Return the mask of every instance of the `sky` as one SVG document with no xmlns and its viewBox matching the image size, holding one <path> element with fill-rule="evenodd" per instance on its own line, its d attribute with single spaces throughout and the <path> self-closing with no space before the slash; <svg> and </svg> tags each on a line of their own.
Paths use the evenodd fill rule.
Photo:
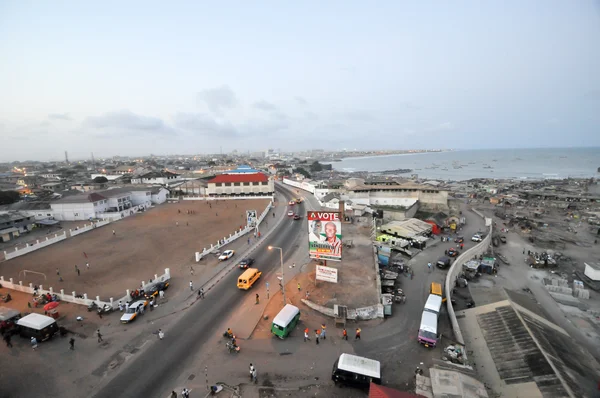
<svg viewBox="0 0 600 398">
<path fill-rule="evenodd" d="M 0 0 L 0 161 L 27 160 L 60 160 L 67 150 L 71 159 L 120 155 L 175 154 L 263 151 L 269 147 L 292 151 L 321 148 L 327 150 L 358 149 L 569 147 L 600 146 L 600 2 L 591 0 L 469 1 L 380 1 L 372 3 L 361 1 L 217 1 L 105 1 L 101 2 Z"/>
</svg>

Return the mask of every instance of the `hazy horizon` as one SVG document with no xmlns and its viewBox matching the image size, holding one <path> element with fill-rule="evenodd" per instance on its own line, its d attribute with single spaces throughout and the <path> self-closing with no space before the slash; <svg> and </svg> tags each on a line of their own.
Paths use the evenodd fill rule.
<svg viewBox="0 0 600 398">
<path fill-rule="evenodd" d="M 0 138 L 0 161 L 62 160 L 66 150 L 72 160 L 106 157 L 213 153 L 237 151 L 244 153 L 279 148 L 287 152 L 315 149 L 336 150 L 359 148 L 363 150 L 458 148 L 462 149 L 600 147 L 600 54 L 596 49 L 600 34 L 600 3 L 590 0 L 571 2 L 534 0 L 530 2 L 473 3 L 461 1 L 448 4 L 427 1 L 412 4 L 384 1 L 369 6 L 359 2 L 245 3 L 224 2 L 214 3 L 186 2 L 170 4 L 153 1 L 86 3 L 70 1 L 50 2 L 8 1 L 0 2 Z"/>
</svg>

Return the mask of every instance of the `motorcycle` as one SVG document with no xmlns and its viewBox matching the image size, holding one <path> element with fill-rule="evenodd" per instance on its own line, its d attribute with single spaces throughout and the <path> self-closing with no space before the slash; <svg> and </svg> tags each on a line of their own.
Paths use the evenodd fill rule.
<svg viewBox="0 0 600 398">
<path fill-rule="evenodd" d="M 231 354 L 232 352 L 236 353 L 239 353 L 240 351 L 240 347 L 236 345 L 234 345 L 230 342 L 229 342 L 225 344 Z"/>
</svg>

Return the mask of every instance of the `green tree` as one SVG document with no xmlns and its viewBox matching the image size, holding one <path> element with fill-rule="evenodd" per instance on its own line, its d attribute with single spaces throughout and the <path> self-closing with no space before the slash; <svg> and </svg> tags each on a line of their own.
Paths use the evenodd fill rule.
<svg viewBox="0 0 600 398">
<path fill-rule="evenodd" d="M 212 161 L 208 161 L 207 164 L 209 166 L 215 166 L 216 164 L 216 162 L 215 162 L 211 160 Z"/>
<path fill-rule="evenodd" d="M 309 172 L 303 168 L 299 167 L 299 168 L 294 169 L 294 172 L 302 175 L 306 178 L 310 178 L 311 176 Z"/>
<path fill-rule="evenodd" d="M 106 177 L 102 176 L 99 176 L 95 178 L 92 180 L 96 183 L 104 183 L 108 182 L 108 179 Z"/>
<path fill-rule="evenodd" d="M 314 161 L 310 166 L 310 170 L 311 172 L 315 172 L 322 171 L 323 169 L 322 165 L 317 161 Z"/>
<path fill-rule="evenodd" d="M 4 205 L 14 203 L 20 200 L 20 195 L 18 192 L 14 191 L 0 191 L 0 205 Z"/>
</svg>

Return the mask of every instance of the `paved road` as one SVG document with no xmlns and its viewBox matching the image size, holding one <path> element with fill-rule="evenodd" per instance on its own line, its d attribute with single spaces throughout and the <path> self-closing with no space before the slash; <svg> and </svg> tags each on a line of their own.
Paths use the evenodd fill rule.
<svg viewBox="0 0 600 398">
<path fill-rule="evenodd" d="M 191 354 L 200 351 L 207 337 L 223 331 L 215 329 L 221 324 L 220 320 L 227 318 L 240 300 L 254 294 L 252 290 L 242 291 L 236 288 L 236 279 L 239 273 L 231 272 L 207 294 L 205 299 L 197 302 L 177 321 L 170 325 L 166 333 L 165 340 L 152 343 L 149 347 L 138 353 L 117 370 L 118 374 L 93 396 L 98 398 L 127 397 L 151 397 L 160 396 L 165 391 L 170 391 L 172 384 L 185 370 L 192 359 Z M 263 243 L 264 246 L 271 245 L 283 248 L 284 260 L 293 254 L 291 249 L 297 244 L 296 237 L 305 223 L 300 222 L 292 224 L 285 222 L 279 225 Z M 265 275 L 279 267 L 279 252 L 270 252 L 266 250 L 258 250 L 254 256 L 257 265 Z M 279 190 L 289 201 L 292 196 L 286 190 Z"/>
</svg>

